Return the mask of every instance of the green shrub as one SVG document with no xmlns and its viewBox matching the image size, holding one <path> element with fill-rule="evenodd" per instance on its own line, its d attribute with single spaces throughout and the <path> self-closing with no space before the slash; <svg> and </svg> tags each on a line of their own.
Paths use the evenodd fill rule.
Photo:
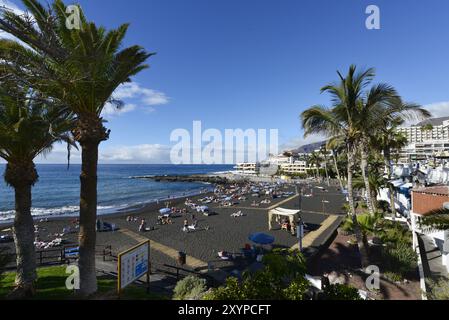
<svg viewBox="0 0 449 320">
<path fill-rule="evenodd" d="M 351 217 L 347 217 L 349 218 L 346 218 L 341 226 L 341 229 L 346 232 L 348 233 L 352 233 L 353 231 L 353 222 Z"/>
<path fill-rule="evenodd" d="M 385 248 L 383 255 L 383 259 L 386 272 L 391 272 L 401 276 L 403 278 L 410 272 L 416 269 L 417 265 L 417 255 L 411 246 L 407 243 L 398 242 L 393 246 Z"/>
<path fill-rule="evenodd" d="M 204 300 L 244 300 L 245 296 L 241 286 L 237 278 L 233 277 L 228 277 L 226 281 L 225 285 L 219 287 L 211 290 L 210 292 L 206 293 L 203 297 Z"/>
<path fill-rule="evenodd" d="M 310 287 L 310 284 L 305 278 L 299 277 L 297 279 L 293 280 L 287 288 L 283 290 L 283 294 L 286 300 L 304 300 L 306 292 L 307 292 Z"/>
<path fill-rule="evenodd" d="M 302 254 L 297 250 L 275 249 L 270 253 L 265 255 L 263 261 L 265 268 L 256 272 L 250 273 L 244 273 L 240 282 L 235 278 L 231 277 L 227 279 L 225 285 L 212 290 L 205 295 L 203 299 L 212 300 L 284 300 L 289 299 L 294 300 L 303 299 L 310 285 L 304 276 L 306 269 L 305 260 Z"/>
<path fill-rule="evenodd" d="M 378 209 L 385 213 L 385 212 L 389 212 L 391 211 L 390 208 L 390 203 L 387 201 L 383 200 L 379 200 L 378 203 Z"/>
<path fill-rule="evenodd" d="M 441 277 L 438 281 L 434 281 L 429 279 L 426 282 L 430 292 L 427 295 L 429 299 L 434 300 L 449 300 L 449 280 L 442 278 Z"/>
<path fill-rule="evenodd" d="M 384 220 L 383 220 L 381 226 L 381 231 L 376 234 L 381 238 L 384 243 L 389 243 L 394 245 L 397 243 L 404 243 L 411 246 L 412 240 L 412 235 L 410 231 L 399 224 L 400 223 Z"/>
<path fill-rule="evenodd" d="M 7 248 L 2 247 L 1 249 L 0 247 L 0 280 L 2 280 L 2 277 L 6 267 L 12 260 L 12 257 Z"/>
<path fill-rule="evenodd" d="M 178 300 L 198 300 L 202 299 L 202 298 L 205 293 L 207 289 L 206 284 L 206 280 L 199 278 L 195 276 L 188 276 L 183 279 L 179 281 L 174 289 L 174 294 L 173 299 Z"/>
<path fill-rule="evenodd" d="M 387 271 L 384 273 L 384 277 L 393 282 L 401 282 L 403 280 L 403 276 L 402 275 L 395 272 L 389 271 Z"/>
<path fill-rule="evenodd" d="M 332 284 L 334 285 L 329 285 L 324 288 L 321 298 L 323 300 L 362 300 L 356 288 L 347 285 L 341 284 Z"/>
</svg>

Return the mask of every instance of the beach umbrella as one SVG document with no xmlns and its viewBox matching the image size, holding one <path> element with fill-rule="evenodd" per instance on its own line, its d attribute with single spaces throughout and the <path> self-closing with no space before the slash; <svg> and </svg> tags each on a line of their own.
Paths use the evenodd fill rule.
<svg viewBox="0 0 449 320">
<path fill-rule="evenodd" d="M 169 208 L 163 208 L 159 210 L 160 214 L 169 214 L 171 213 L 171 209 Z"/>
<path fill-rule="evenodd" d="M 273 243 L 275 239 L 273 236 L 263 233 L 256 233 L 252 234 L 247 238 L 251 241 L 257 244 L 265 245 L 266 244 L 271 244 Z"/>
</svg>

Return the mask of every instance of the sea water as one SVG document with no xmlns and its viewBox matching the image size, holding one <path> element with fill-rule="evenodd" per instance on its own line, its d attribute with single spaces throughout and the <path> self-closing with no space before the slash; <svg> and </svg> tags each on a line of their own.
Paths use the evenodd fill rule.
<svg viewBox="0 0 449 320">
<path fill-rule="evenodd" d="M 209 190 L 213 187 L 205 183 L 188 182 L 157 182 L 150 179 L 135 179 L 134 177 L 162 175 L 178 175 L 203 174 L 228 171 L 233 167 L 228 165 L 107 165 L 103 164 L 98 167 L 98 215 L 113 213 L 131 207 L 140 206 L 157 201 L 162 201 L 170 197 L 177 197 L 197 194 L 205 190 Z M 63 164 L 58 165 L 42 164 L 37 166 L 39 180 L 32 190 L 32 215 L 37 217 L 74 216 L 79 215 L 79 201 L 80 185 L 79 181 L 80 165 L 73 164 L 69 168 Z M 7 222 L 12 220 L 14 216 L 14 191 L 1 178 L 0 185 L 0 222 Z M 3 175 L 5 164 L 0 164 L 0 171 Z"/>
</svg>

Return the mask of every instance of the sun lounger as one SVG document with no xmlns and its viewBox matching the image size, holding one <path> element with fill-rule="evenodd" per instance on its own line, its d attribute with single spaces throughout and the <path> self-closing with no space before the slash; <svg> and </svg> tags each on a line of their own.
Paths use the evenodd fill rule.
<svg viewBox="0 0 449 320">
<path fill-rule="evenodd" d="M 240 211 L 237 212 L 233 213 L 232 212 L 231 217 L 241 217 L 245 215 Z"/>
</svg>

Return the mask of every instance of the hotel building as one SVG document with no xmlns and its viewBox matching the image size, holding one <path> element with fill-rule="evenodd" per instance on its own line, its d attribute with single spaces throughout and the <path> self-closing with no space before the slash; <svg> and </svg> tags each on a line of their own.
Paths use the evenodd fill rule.
<svg viewBox="0 0 449 320">
<path fill-rule="evenodd" d="M 397 128 L 397 131 L 406 137 L 408 141 L 408 145 L 400 150 L 399 154 L 400 156 L 400 162 L 405 163 L 415 160 L 425 160 L 432 157 L 445 157 L 449 156 L 449 117 L 445 117 L 441 118 L 436 118 L 423 121 L 414 126 Z"/>
</svg>

